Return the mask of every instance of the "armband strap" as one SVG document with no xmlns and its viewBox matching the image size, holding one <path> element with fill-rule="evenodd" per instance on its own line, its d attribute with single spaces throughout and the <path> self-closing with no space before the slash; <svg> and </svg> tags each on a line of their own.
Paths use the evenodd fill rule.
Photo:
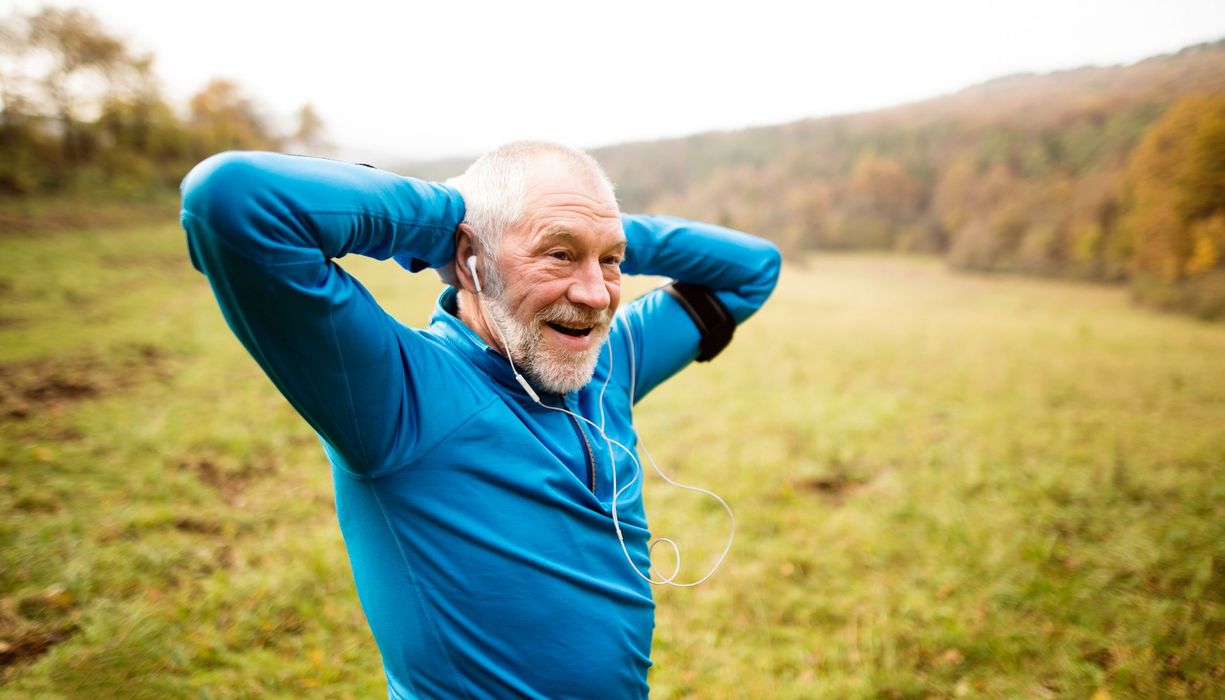
<svg viewBox="0 0 1225 700">
<path fill-rule="evenodd" d="M 676 281 L 664 287 L 664 291 L 677 301 L 694 322 L 701 336 L 697 361 L 706 362 L 717 356 L 731 341 L 735 328 L 735 321 L 725 306 L 717 297 L 713 291 L 705 287 Z"/>
</svg>

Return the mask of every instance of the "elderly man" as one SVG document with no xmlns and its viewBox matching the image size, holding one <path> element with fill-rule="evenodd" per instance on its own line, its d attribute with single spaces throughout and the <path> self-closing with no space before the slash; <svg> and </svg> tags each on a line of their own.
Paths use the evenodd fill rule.
<svg viewBox="0 0 1225 700">
<path fill-rule="evenodd" d="M 780 258 L 771 243 L 727 229 L 673 218 L 622 215 L 605 174 L 588 154 L 555 144 L 522 141 L 488 153 L 449 184 L 435 184 L 329 160 L 260 153 L 224 153 L 199 164 L 184 180 L 182 220 L 193 264 L 207 276 L 227 322 L 269 377 L 318 434 L 332 467 L 338 516 L 364 611 L 381 651 L 391 698 L 646 698 L 654 615 L 650 566 L 631 411 L 633 404 L 692 360 L 712 358 L 773 290 Z M 350 253 L 395 260 L 412 272 L 435 267 L 450 285 L 442 292 L 427 329 L 405 327 L 383 311 L 364 287 L 331 261 Z M 677 282 L 619 308 L 621 273 L 668 276 Z"/>
</svg>

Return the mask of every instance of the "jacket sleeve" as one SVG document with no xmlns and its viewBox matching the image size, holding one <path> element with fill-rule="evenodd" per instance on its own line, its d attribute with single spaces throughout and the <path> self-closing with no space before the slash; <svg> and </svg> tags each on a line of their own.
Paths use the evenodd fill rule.
<svg viewBox="0 0 1225 700">
<path fill-rule="evenodd" d="M 412 449 L 417 418 L 412 398 L 413 344 L 423 342 L 383 311 L 367 290 L 332 260 L 351 253 L 395 261 L 412 270 L 441 266 L 453 257 L 453 233 L 465 213 L 461 195 L 453 189 L 369 168 L 330 160 L 265 153 L 230 152 L 214 156 L 196 166 L 183 181 L 181 220 L 193 265 L 207 277 L 228 325 L 277 387 L 324 440 L 356 472 L 371 472 L 387 466 L 383 461 Z"/>
<path fill-rule="evenodd" d="M 719 226 L 663 216 L 623 215 L 622 222 L 627 241 L 626 257 L 621 267 L 623 273 L 657 275 L 712 289 L 739 325 L 748 319 L 767 299 L 775 287 L 781 267 L 781 256 L 775 245 L 763 239 Z M 679 304 L 661 290 L 654 290 L 631 303 L 623 314 L 630 333 L 630 345 L 634 361 L 634 402 L 692 361 L 698 354 L 700 337 L 696 326 Z"/>
</svg>

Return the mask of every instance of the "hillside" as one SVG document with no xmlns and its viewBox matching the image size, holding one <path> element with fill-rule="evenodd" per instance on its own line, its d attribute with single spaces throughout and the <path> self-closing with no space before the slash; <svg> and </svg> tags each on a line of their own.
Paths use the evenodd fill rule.
<svg viewBox="0 0 1225 700">
<path fill-rule="evenodd" d="M 812 249 L 879 248 L 942 253 L 958 268 L 994 271 L 1014 271 L 1112 281 L 1132 280 L 1140 296 L 1163 306 L 1191 308 L 1203 316 L 1225 316 L 1225 181 L 1221 95 L 1225 97 L 1225 39 L 1127 65 L 1003 77 L 949 95 L 874 112 L 809 119 L 780 125 L 611 146 L 594 150 L 616 184 L 625 210 L 664 212 L 715 222 L 768 236 L 792 254 Z M 463 161 L 453 160 L 411 170 L 424 177 L 444 177 L 462 170 Z M 1147 137 L 1152 157 L 1138 160 L 1134 155 Z M 1208 203 L 1194 210 L 1178 203 L 1189 197 Z M 1145 195 L 1144 182 L 1172 183 Z M 1182 154 L 1172 160 L 1156 155 L 1172 149 Z M 1180 116 L 1170 117 L 1174 104 L 1183 105 Z M 1153 131 L 1165 118 L 1179 123 L 1165 126 Z"/>
</svg>

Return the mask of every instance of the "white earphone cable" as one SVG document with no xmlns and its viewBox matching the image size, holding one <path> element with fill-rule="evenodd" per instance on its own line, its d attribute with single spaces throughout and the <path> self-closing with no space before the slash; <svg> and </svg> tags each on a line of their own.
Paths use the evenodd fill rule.
<svg viewBox="0 0 1225 700">
<path fill-rule="evenodd" d="M 604 397 L 614 369 L 611 339 L 606 340 L 609 352 L 609 367 L 599 395 L 600 424 L 566 409 L 545 404 L 518 370 L 513 360 L 512 354 L 498 323 L 491 315 L 485 315 L 497 334 L 516 379 L 534 401 L 546 409 L 565 413 L 594 427 L 605 440 L 608 447 L 612 491 L 611 516 L 619 543 L 630 566 L 638 576 L 652 584 L 685 587 L 697 586 L 710 578 L 724 562 L 733 544 L 736 526 L 735 516 L 730 507 L 720 496 L 709 490 L 675 481 L 662 472 L 639 435 L 638 443 L 656 473 L 666 482 L 674 487 L 707 495 L 717 501 L 729 515 L 730 531 L 726 544 L 714 565 L 705 575 L 695 581 L 679 583 L 675 581 L 680 572 L 681 558 L 679 547 L 672 539 L 663 536 L 648 543 L 648 560 L 658 544 L 667 543 L 674 553 L 675 567 L 671 575 L 657 580 L 649 575 L 655 567 L 652 562 L 646 575 L 639 570 L 628 551 L 621 528 L 617 509 L 619 496 L 642 476 L 642 465 L 632 449 L 609 437 L 605 430 L 605 418 Z M 612 448 L 613 444 L 624 451 L 636 467 L 634 478 L 618 489 L 615 458 Z M 632 332 L 627 321 L 622 317 L 631 349 L 629 353 L 630 371 L 629 401 L 633 404 L 636 391 L 636 368 L 632 348 Z M 470 257 L 469 266 L 476 281 L 474 260 Z M 484 296 L 477 281 L 478 295 Z"/>
</svg>

